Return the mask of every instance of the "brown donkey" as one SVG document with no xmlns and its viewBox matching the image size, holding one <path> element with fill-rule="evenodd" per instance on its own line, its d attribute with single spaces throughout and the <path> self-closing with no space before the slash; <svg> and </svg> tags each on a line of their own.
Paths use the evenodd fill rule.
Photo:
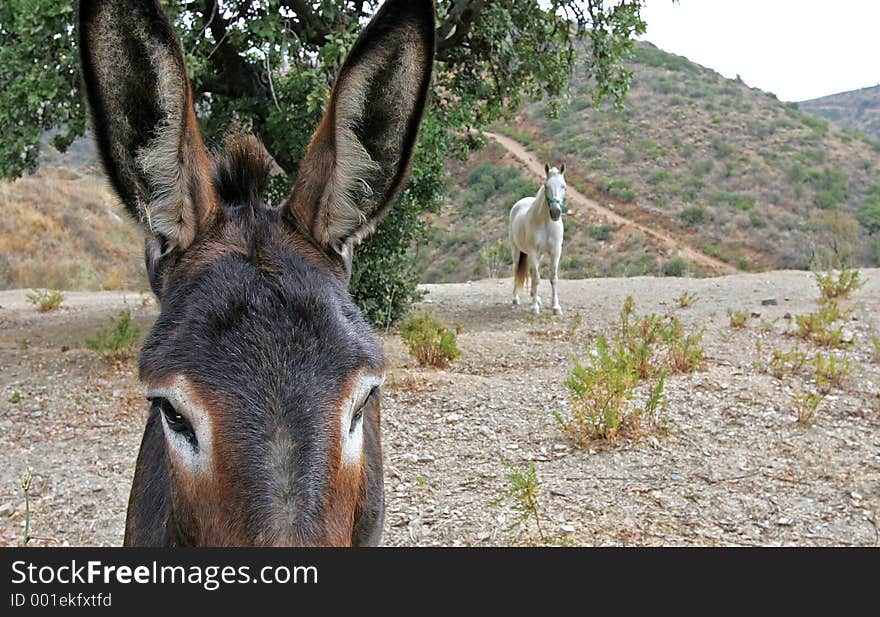
<svg viewBox="0 0 880 617">
<path fill-rule="evenodd" d="M 336 80 L 326 112 L 302 161 L 293 193 L 279 209 L 270 208 L 259 199 L 269 162 L 254 137 L 231 138 L 222 154 L 208 155 L 197 128 L 190 87 L 178 39 L 156 0 L 83 0 L 80 5 L 80 38 L 83 74 L 96 139 L 108 177 L 126 208 L 145 230 L 147 271 L 162 310 L 140 354 L 140 376 L 151 404 L 133 481 L 126 522 L 125 545 L 375 545 L 381 541 L 384 511 L 379 389 L 384 377 L 382 346 L 347 293 L 352 247 L 374 228 L 403 185 L 429 90 L 434 51 L 434 8 L 429 0 L 388 0 L 358 38 Z"/>
</svg>

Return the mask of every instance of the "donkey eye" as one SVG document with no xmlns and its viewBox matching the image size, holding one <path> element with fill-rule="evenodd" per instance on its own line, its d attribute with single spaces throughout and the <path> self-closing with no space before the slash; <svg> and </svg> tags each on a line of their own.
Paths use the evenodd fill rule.
<svg viewBox="0 0 880 617">
<path fill-rule="evenodd" d="M 354 432 L 362 420 L 364 412 L 371 399 L 375 399 L 378 394 L 378 387 L 374 387 L 370 392 L 364 402 L 355 412 L 352 417 L 350 427 L 350 432 Z"/>
<path fill-rule="evenodd" d="M 163 415 L 165 421 L 169 428 L 174 432 L 182 435 L 191 445 L 196 443 L 195 434 L 188 420 L 176 411 L 171 403 L 165 398 L 158 397 L 151 399 L 152 406 L 159 408 Z"/>
</svg>

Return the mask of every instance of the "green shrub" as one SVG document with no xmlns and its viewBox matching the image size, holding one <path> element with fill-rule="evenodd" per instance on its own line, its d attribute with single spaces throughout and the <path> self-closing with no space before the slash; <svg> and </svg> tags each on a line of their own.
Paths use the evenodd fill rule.
<svg viewBox="0 0 880 617">
<path fill-rule="evenodd" d="M 673 71 L 697 73 L 701 71 L 700 67 L 684 57 L 669 53 L 662 50 L 649 43 L 641 43 L 634 48 L 634 62 L 652 67 L 663 68 Z"/>
<path fill-rule="evenodd" d="M 847 202 L 851 195 L 848 177 L 841 170 L 826 168 L 821 170 L 811 169 L 806 172 L 806 179 L 816 192 L 814 199 L 814 205 L 821 209 L 830 209 Z"/>
<path fill-rule="evenodd" d="M 571 403 L 571 413 L 566 419 L 557 413 L 556 418 L 563 430 L 577 446 L 583 448 L 591 441 L 598 439 L 614 439 L 622 429 L 631 434 L 639 429 L 647 406 L 643 408 L 632 408 L 629 404 L 635 393 L 635 387 L 640 381 L 633 356 L 620 340 L 612 346 L 604 336 L 600 336 L 586 364 L 576 361 L 565 383 Z"/>
<path fill-rule="evenodd" d="M 678 256 L 668 260 L 664 266 L 664 275 L 670 277 L 681 277 L 686 276 L 689 270 L 689 262 L 685 258 Z"/>
<path fill-rule="evenodd" d="M 117 319 L 111 318 L 113 326 L 106 330 L 99 331 L 94 339 L 87 339 L 85 344 L 88 348 L 109 361 L 124 361 L 133 355 L 134 346 L 138 339 L 140 333 L 139 329 L 132 324 L 131 313 L 128 309 L 119 311 Z"/>
<path fill-rule="evenodd" d="M 586 263 L 585 259 L 580 255 L 575 254 L 562 258 L 560 262 L 560 269 L 566 272 L 572 272 L 581 270 Z"/>
<path fill-rule="evenodd" d="M 510 245 L 501 239 L 480 249 L 478 253 L 478 265 L 480 274 L 486 275 L 491 278 L 496 278 L 502 270 L 508 268 L 511 264 L 511 252 Z"/>
<path fill-rule="evenodd" d="M 688 226 L 694 226 L 706 222 L 708 218 L 707 211 L 705 207 L 701 205 L 693 205 L 686 208 L 679 214 L 679 218 Z"/>
<path fill-rule="evenodd" d="M 767 226 L 767 220 L 759 214 L 752 212 L 749 216 L 749 220 L 752 227 L 757 228 L 763 228 Z"/>
<path fill-rule="evenodd" d="M 44 290 L 32 290 L 25 295 L 28 302 L 35 305 L 40 312 L 46 312 L 54 310 L 60 307 L 64 299 L 64 295 L 59 291 L 42 289 Z"/>
<path fill-rule="evenodd" d="M 880 200 L 865 201 L 860 205 L 856 213 L 856 217 L 860 224 L 871 234 L 875 234 L 880 231 Z"/>
<path fill-rule="evenodd" d="M 603 224 L 601 225 L 591 225 L 587 227 L 586 234 L 591 238 L 598 241 L 608 241 L 612 234 L 617 228 L 612 224 Z"/>
<path fill-rule="evenodd" d="M 666 374 L 692 371 L 703 366 L 702 331 L 687 334 L 676 315 L 637 315 L 633 298 L 628 296 L 621 311 L 617 333 L 612 340 L 601 334 L 588 352 L 586 363 L 576 360 L 565 384 L 569 394 L 570 412 L 567 416 L 557 413 L 553 414 L 563 431 L 577 447 L 584 447 L 594 439 L 610 440 L 622 433 L 634 436 L 643 428 L 656 429 L 662 426 L 661 409 L 663 405 Z M 640 390 L 644 395 L 643 405 L 633 405 L 632 401 Z"/>
<path fill-rule="evenodd" d="M 712 146 L 718 159 L 723 159 L 729 157 L 735 152 L 734 147 L 719 137 L 715 137 L 712 142 Z"/>
<path fill-rule="evenodd" d="M 853 292 L 862 287 L 863 283 L 860 279 L 860 272 L 856 269 L 850 269 L 845 267 L 838 272 L 830 271 L 823 273 L 817 270 L 814 271 L 814 276 L 820 291 L 820 296 L 822 301 L 845 299 Z"/>
<path fill-rule="evenodd" d="M 400 328 L 401 337 L 413 358 L 422 366 L 429 366 L 444 368 L 459 357 L 461 353 L 456 344 L 457 331 L 451 331 L 443 324 L 431 316 L 427 311 L 423 311 L 420 315 L 410 314 Z"/>
<path fill-rule="evenodd" d="M 738 210 L 747 211 L 752 209 L 755 205 L 755 201 L 753 197 L 736 193 L 724 191 L 717 191 L 710 194 L 708 198 L 709 203 L 713 205 L 728 205 Z"/>
<path fill-rule="evenodd" d="M 629 202 L 635 201 L 636 195 L 632 181 L 627 179 L 606 179 L 600 179 L 597 185 L 599 189 L 614 198 Z"/>
</svg>

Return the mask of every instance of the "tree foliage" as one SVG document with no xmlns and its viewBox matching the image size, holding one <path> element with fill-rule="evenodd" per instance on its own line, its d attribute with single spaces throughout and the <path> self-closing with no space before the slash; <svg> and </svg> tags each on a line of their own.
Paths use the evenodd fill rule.
<svg viewBox="0 0 880 617">
<path fill-rule="evenodd" d="M 480 129 L 515 111 L 526 98 L 559 97 L 564 93 L 579 53 L 586 54 L 585 70 L 594 81 L 594 101 L 610 98 L 620 104 L 632 78 L 623 61 L 632 53 L 632 38 L 646 29 L 640 17 L 641 0 L 439 0 L 437 61 L 432 102 L 421 133 L 411 181 L 378 231 L 357 250 L 351 289 L 372 322 L 382 324 L 399 316 L 417 295 L 409 248 L 422 235 L 421 213 L 438 207 L 443 194 L 445 157 L 463 156 L 483 143 L 470 129 Z M 358 32 L 381 3 L 371 0 L 162 0 L 180 35 L 191 78 L 199 120 L 208 144 L 219 144 L 230 127 L 249 129 L 259 136 L 286 175 L 276 179 L 267 198 L 277 201 L 291 186 L 311 132 L 321 114 L 334 77 Z M 74 0 L 5 0 L 0 6 L 0 122 L 4 137 L 0 144 L 0 177 L 16 177 L 37 166 L 42 137 L 51 129 L 56 147 L 62 151 L 86 129 L 86 115 L 79 89 Z"/>
</svg>

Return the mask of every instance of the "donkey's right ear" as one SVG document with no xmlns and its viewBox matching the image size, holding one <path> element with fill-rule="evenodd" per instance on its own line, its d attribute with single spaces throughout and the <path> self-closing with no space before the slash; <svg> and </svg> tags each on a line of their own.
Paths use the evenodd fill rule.
<svg viewBox="0 0 880 617">
<path fill-rule="evenodd" d="M 207 154 L 196 124 L 191 90 L 180 46 L 172 26 L 156 0 L 81 0 L 79 12 L 79 36 L 83 81 L 89 104 L 96 141 L 105 169 L 114 188 L 129 212 L 144 228 L 149 244 L 159 244 L 161 254 L 176 248 L 185 249 L 219 212 L 211 183 Z"/>
</svg>

